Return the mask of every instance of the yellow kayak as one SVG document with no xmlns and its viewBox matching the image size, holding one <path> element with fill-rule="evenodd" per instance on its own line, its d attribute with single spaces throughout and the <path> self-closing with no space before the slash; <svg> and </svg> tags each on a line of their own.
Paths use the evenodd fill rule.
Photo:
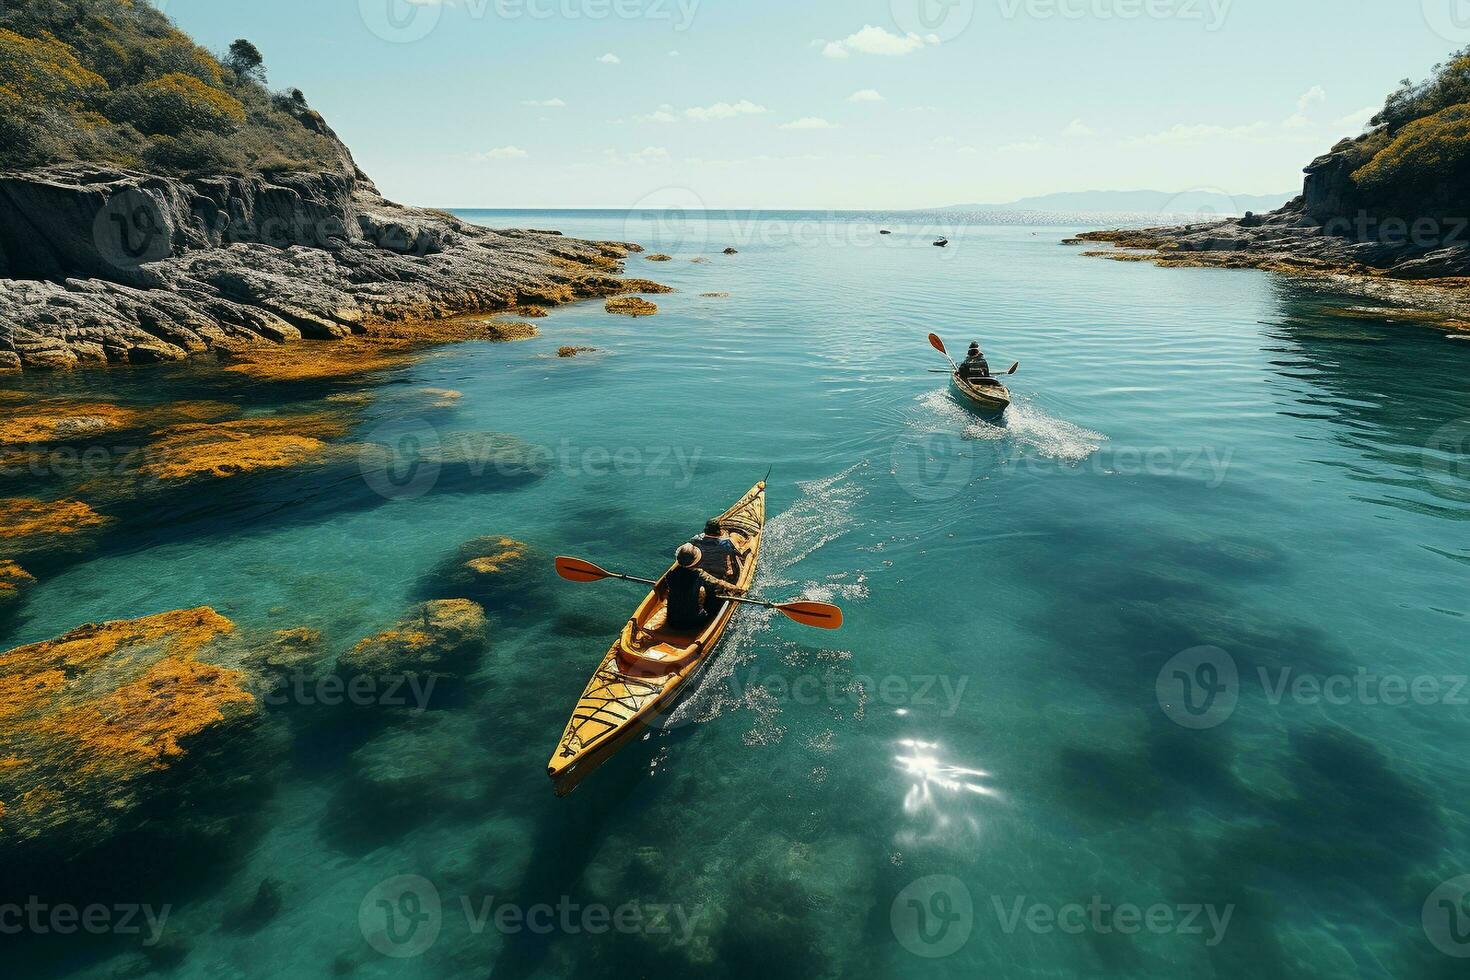
<svg viewBox="0 0 1470 980">
<path fill-rule="evenodd" d="M 576 705 L 547 769 L 558 796 L 565 796 L 659 714 L 670 709 L 679 695 L 690 688 L 727 628 L 739 604 L 729 601 L 700 634 L 678 633 L 664 627 L 665 603 L 650 591 L 603 658 Z M 745 554 L 739 585 L 748 590 L 754 580 L 766 515 L 765 483 L 761 481 L 719 518 L 725 530 Z"/>
<path fill-rule="evenodd" d="M 983 384 L 976 384 L 963 380 L 957 372 L 952 375 L 955 386 L 965 398 L 978 408 L 990 412 L 1002 411 L 1011 404 L 1010 391 L 999 380 L 989 379 Z"/>
</svg>

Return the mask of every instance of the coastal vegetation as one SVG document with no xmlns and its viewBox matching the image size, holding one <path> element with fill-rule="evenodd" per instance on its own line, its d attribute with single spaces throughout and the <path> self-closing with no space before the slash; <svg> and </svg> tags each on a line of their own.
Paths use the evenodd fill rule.
<svg viewBox="0 0 1470 980">
<path fill-rule="evenodd" d="M 317 114 L 308 108 L 299 90 L 273 94 L 266 88 L 262 55 L 250 41 L 237 40 L 222 59 L 199 47 L 149 4 L 138 0 L 18 0 L 0 7 L 0 169 L 15 170 L 72 163 L 140 168 L 168 175 L 269 173 L 294 170 L 342 170 L 343 157 Z"/>
</svg>

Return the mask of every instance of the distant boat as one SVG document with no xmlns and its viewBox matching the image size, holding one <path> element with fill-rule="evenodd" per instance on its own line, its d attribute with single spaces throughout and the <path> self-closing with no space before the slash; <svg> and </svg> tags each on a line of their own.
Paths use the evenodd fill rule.
<svg viewBox="0 0 1470 980">
<path fill-rule="evenodd" d="M 936 247 L 947 247 L 949 244 L 949 240 L 945 237 L 941 237 L 932 243 Z"/>
<path fill-rule="evenodd" d="M 879 235 L 891 235 L 892 233 L 890 230 L 884 229 L 879 231 Z"/>
</svg>

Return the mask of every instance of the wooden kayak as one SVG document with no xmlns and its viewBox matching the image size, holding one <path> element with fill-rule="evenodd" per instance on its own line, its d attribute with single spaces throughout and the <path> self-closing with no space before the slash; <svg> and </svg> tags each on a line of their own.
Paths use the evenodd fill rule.
<svg viewBox="0 0 1470 980">
<path fill-rule="evenodd" d="M 975 384 L 962 379 L 956 371 L 952 376 L 955 386 L 964 397 L 977 408 L 989 412 L 1001 412 L 1011 404 L 1011 396 L 1009 390 L 997 379 L 988 379 L 984 384 Z"/>
<path fill-rule="evenodd" d="M 672 708 L 679 695 L 688 691 L 707 664 L 739 605 L 729 601 L 701 633 L 678 633 L 664 627 L 665 603 L 651 591 L 638 607 L 604 657 L 575 706 L 547 769 L 558 797 L 566 795 L 658 715 Z M 757 484 L 719 518 L 723 527 L 745 554 L 739 585 L 748 591 L 755 577 L 765 519 L 765 482 Z"/>
</svg>

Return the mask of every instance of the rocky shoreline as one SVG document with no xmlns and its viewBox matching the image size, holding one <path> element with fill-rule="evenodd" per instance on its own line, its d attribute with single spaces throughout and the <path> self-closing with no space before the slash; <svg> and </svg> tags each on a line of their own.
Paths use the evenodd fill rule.
<svg viewBox="0 0 1470 980">
<path fill-rule="evenodd" d="M 399 340 L 440 339 L 432 325 L 448 318 L 546 306 L 660 288 L 648 282 L 620 279 L 623 258 L 642 247 L 623 242 L 587 242 L 544 231 L 488 229 L 464 223 L 446 212 L 405 207 L 386 200 L 360 171 L 351 179 L 328 173 L 184 179 L 105 169 L 63 168 L 0 177 L 0 369 L 32 369 L 174 361 L 210 351 L 228 357 L 242 350 L 307 338 L 326 340 L 386 333 Z"/>
<path fill-rule="evenodd" d="M 1064 241 L 1066 245 L 1110 244 L 1114 248 L 1089 251 L 1083 255 L 1120 261 L 1147 262 L 1174 268 L 1252 268 L 1325 282 L 1335 288 L 1429 315 L 1404 318 L 1454 331 L 1470 331 L 1470 221 L 1442 213 L 1411 218 L 1397 217 L 1363 194 L 1352 176 L 1373 133 L 1355 140 L 1345 140 L 1307 167 L 1302 195 L 1269 214 L 1172 226 L 1092 231 Z"/>
</svg>

